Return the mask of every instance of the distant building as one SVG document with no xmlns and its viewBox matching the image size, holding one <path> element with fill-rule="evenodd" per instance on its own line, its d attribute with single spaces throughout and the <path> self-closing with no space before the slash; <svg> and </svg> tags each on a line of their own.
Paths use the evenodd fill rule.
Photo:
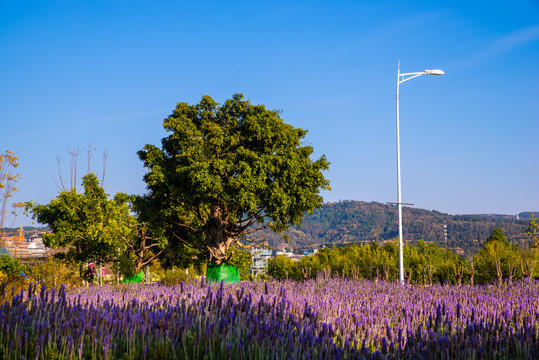
<svg viewBox="0 0 539 360">
<path fill-rule="evenodd" d="M 252 256 L 252 261 L 250 271 L 250 273 L 254 276 L 267 272 L 268 265 L 268 261 L 272 256 L 272 250 L 268 249 L 258 248 L 251 248 L 250 252 Z"/>
<path fill-rule="evenodd" d="M 3 249 L 13 257 L 18 259 L 25 260 L 39 258 L 48 258 L 51 249 L 46 248 L 43 242 L 41 235 L 34 230 L 27 238 L 24 231 L 21 227 L 16 234 L 8 234 L 9 236 L 2 238 L 2 243 Z"/>
</svg>

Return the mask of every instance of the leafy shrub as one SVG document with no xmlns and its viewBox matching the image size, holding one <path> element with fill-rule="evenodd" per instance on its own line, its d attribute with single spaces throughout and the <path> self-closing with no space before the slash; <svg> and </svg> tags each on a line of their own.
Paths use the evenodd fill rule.
<svg viewBox="0 0 539 360">
<path fill-rule="evenodd" d="M 247 250 L 242 249 L 237 247 L 233 245 L 229 249 L 228 254 L 232 255 L 229 264 L 237 268 L 239 272 L 240 280 L 245 280 L 249 278 L 249 271 L 252 261 L 252 257 L 251 253 Z"/>
<path fill-rule="evenodd" d="M 16 259 L 7 254 L 2 254 L 0 257 L 0 272 L 8 276 L 16 275 L 20 275 L 21 273 L 26 271 L 25 265 L 22 265 L 19 259 Z"/>
<path fill-rule="evenodd" d="M 8 275 L 4 273 L 0 272 L 0 305 L 6 302 L 11 302 L 15 296 L 24 290 L 29 290 L 30 284 L 34 282 L 33 279 L 29 278 L 26 276 L 12 275 Z M 36 288 L 35 283 L 32 289 L 34 291 L 40 287 Z"/>
<path fill-rule="evenodd" d="M 69 287 L 78 286 L 80 285 L 82 280 L 79 274 L 79 270 L 76 265 L 71 264 L 53 257 L 49 257 L 46 261 L 35 261 L 28 266 L 28 273 L 39 283 L 44 285 L 49 288 L 54 288 L 59 287 L 62 283 Z"/>
<path fill-rule="evenodd" d="M 199 276 L 193 268 L 187 269 L 180 269 L 166 270 L 163 277 L 160 280 L 164 285 L 171 286 L 179 285 L 182 282 L 186 283 L 192 281 L 196 281 Z"/>
</svg>

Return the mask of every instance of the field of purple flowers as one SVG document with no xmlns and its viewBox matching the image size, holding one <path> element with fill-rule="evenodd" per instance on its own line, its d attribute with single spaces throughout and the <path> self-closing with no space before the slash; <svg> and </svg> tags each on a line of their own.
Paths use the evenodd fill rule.
<svg viewBox="0 0 539 360">
<path fill-rule="evenodd" d="M 390 283 L 353 279 L 331 278 L 327 276 L 304 282 L 245 282 L 233 285 L 194 283 L 171 287 L 152 285 L 107 286 L 76 289 L 73 293 L 64 289 L 29 289 L 0 306 L 0 359 L 326 359 L 531 359 L 539 357 L 539 281 L 521 282 L 503 286 L 451 286 L 413 287 Z M 11 289 L 2 288 L 2 296 Z"/>
</svg>

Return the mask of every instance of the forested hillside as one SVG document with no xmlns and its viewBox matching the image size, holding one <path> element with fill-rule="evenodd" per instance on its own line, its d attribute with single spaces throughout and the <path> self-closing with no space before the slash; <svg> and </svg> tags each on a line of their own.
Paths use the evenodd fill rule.
<svg viewBox="0 0 539 360">
<path fill-rule="evenodd" d="M 337 203 L 327 203 L 321 208 L 306 216 L 301 227 L 292 228 L 286 233 L 289 237 L 289 245 L 296 251 L 307 251 L 324 245 L 329 246 L 351 243 L 389 240 L 398 237 L 398 218 L 396 206 L 372 202 L 350 201 L 341 201 Z M 490 218 L 478 215 L 450 215 L 428 210 L 403 207 L 403 228 L 405 240 L 414 243 L 421 239 L 455 249 L 458 253 L 469 255 L 478 251 L 482 243 L 492 232 L 495 227 L 502 229 L 509 241 L 519 246 L 531 243 L 531 239 L 525 234 L 528 223 L 527 219 L 515 220 L 517 219 Z M 269 240 L 270 245 L 277 246 L 285 242 L 282 237 L 276 234 L 270 234 Z M 447 243 L 445 243 L 444 224 L 447 225 Z"/>
</svg>

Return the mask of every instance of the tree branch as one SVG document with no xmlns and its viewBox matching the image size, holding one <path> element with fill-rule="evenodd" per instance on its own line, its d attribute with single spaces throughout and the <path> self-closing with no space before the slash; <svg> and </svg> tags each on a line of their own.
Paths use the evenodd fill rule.
<svg viewBox="0 0 539 360">
<path fill-rule="evenodd" d="M 202 231 L 202 228 L 198 228 L 198 229 L 191 226 L 173 221 L 165 217 L 160 216 L 161 219 L 173 225 L 179 226 L 195 232 L 199 232 Z"/>
<path fill-rule="evenodd" d="M 257 240 L 247 240 L 254 242 L 250 244 L 244 244 L 239 241 L 240 240 L 234 239 L 234 243 L 240 247 L 244 249 L 249 249 L 257 246 L 262 244 L 266 241 L 266 237 L 264 235 L 264 237 Z"/>
</svg>

